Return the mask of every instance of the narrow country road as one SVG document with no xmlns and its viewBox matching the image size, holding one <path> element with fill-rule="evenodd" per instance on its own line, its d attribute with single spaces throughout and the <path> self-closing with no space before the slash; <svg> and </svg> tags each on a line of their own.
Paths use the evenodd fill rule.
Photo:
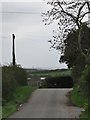
<svg viewBox="0 0 90 120">
<path fill-rule="evenodd" d="M 21 107 L 20 111 L 18 111 L 11 116 L 9 117 L 12 118 L 78 118 L 81 112 L 81 108 L 80 108 L 73 106 L 72 106 L 68 104 L 68 100 L 67 93 L 72 90 L 70 89 L 39 89 L 35 91 L 30 98 L 27 103 L 26 103 Z"/>
</svg>

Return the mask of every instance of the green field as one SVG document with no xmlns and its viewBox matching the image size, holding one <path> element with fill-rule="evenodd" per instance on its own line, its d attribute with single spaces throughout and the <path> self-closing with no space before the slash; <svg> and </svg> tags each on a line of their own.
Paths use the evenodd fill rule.
<svg viewBox="0 0 90 120">
<path fill-rule="evenodd" d="M 35 69 L 37 70 L 33 69 L 35 70 L 29 69 L 26 70 L 29 76 L 34 77 L 32 76 L 41 77 L 45 77 L 49 76 L 53 77 L 64 76 L 70 76 L 71 74 L 71 70 L 67 69 L 53 70 L 39 70 Z"/>
</svg>

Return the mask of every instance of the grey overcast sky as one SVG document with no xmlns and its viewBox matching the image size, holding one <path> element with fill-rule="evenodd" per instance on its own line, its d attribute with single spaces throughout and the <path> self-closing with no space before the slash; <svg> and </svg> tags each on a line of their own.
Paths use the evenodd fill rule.
<svg viewBox="0 0 90 120">
<path fill-rule="evenodd" d="M 12 40 L 11 35 L 14 33 L 16 37 L 15 42 L 16 60 L 17 64 L 21 64 L 22 67 L 29 68 L 43 68 L 41 69 L 48 68 L 54 68 L 52 69 L 61 68 L 66 68 L 68 67 L 64 64 L 60 64 L 59 61 L 60 54 L 59 51 L 54 50 L 50 50 L 50 45 L 48 42 L 48 40 L 52 38 L 53 33 L 54 32 L 52 31 L 57 29 L 57 23 L 54 23 L 50 25 L 46 26 L 44 24 L 42 21 L 41 13 L 46 12 L 49 8 L 51 6 L 49 6 L 42 0 L 36 2 L 35 0 L 33 2 L 30 0 L 18 0 L 18 3 L 17 0 L 11 2 L 10 0 L 3 0 L 2 5 L 2 20 L 1 22 L 0 20 L 0 25 L 2 21 L 2 35 L 1 33 L 0 35 L 0 41 L 2 37 L 2 64 L 7 64 L 11 63 L 12 59 Z"/>
</svg>

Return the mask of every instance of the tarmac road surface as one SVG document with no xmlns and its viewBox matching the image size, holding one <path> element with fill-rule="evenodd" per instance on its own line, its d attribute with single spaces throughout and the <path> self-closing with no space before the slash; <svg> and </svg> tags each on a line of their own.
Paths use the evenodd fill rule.
<svg viewBox="0 0 90 120">
<path fill-rule="evenodd" d="M 15 113 L 11 116 L 9 117 L 12 118 L 79 118 L 79 116 L 81 113 L 81 111 L 82 109 L 68 104 L 68 100 L 67 93 L 73 89 L 37 89 L 32 95 L 28 101 L 22 106 L 20 110 Z"/>
</svg>

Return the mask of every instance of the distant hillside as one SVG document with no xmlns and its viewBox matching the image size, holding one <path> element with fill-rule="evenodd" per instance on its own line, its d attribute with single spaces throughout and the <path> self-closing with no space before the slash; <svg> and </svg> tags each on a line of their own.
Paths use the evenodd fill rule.
<svg viewBox="0 0 90 120">
<path fill-rule="evenodd" d="M 37 72 L 52 72 L 57 71 L 61 72 L 64 71 L 68 71 L 70 69 L 54 69 L 48 70 L 50 69 L 36 69 L 28 68 L 24 68 L 26 72 L 32 72 L 30 73 Z"/>
<path fill-rule="evenodd" d="M 56 69 L 52 70 L 40 69 L 28 69 L 30 68 L 26 69 L 25 68 L 26 72 L 30 75 L 28 76 L 32 75 L 30 76 L 36 76 L 40 77 L 45 76 L 64 76 L 71 75 L 71 70 L 67 69 Z"/>
</svg>

